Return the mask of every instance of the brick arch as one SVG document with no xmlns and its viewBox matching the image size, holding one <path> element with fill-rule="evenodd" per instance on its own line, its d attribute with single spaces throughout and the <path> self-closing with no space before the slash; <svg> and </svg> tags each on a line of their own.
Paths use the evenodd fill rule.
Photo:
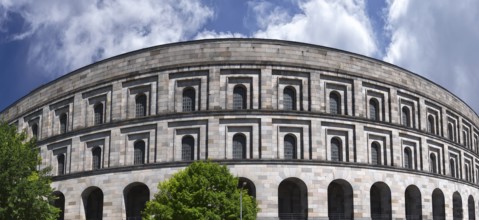
<svg viewBox="0 0 479 220">
<path fill-rule="evenodd" d="M 57 220 L 62 220 L 64 219 L 65 205 L 65 198 L 64 194 L 60 191 L 54 191 L 52 194 L 56 197 L 53 202 L 52 205 L 59 209 L 60 209 L 59 218 L 58 216 Z"/>
<path fill-rule="evenodd" d="M 371 218 L 374 220 L 377 219 L 392 219 L 391 193 L 390 187 L 385 183 L 383 182 L 376 182 L 371 186 L 370 193 Z"/>
<path fill-rule="evenodd" d="M 104 195 L 102 190 L 98 187 L 94 186 L 90 186 L 83 191 L 81 195 L 83 203 L 84 212 L 86 219 L 101 219 L 103 215 L 103 207 Z"/>
<path fill-rule="evenodd" d="M 343 179 L 336 179 L 331 182 L 328 187 L 328 215 L 329 219 L 353 219 L 354 209 L 353 210 L 354 205 L 353 198 L 353 190 L 351 184 L 347 181 Z"/>
<path fill-rule="evenodd" d="M 453 219 L 456 220 L 462 220 L 463 218 L 463 209 L 462 198 L 459 192 L 458 193 L 457 191 L 453 193 L 452 201 L 453 213 Z"/>
<path fill-rule="evenodd" d="M 419 189 L 416 185 L 409 185 L 406 189 L 404 194 L 405 200 L 405 212 L 406 218 L 411 219 L 421 219 L 422 217 L 422 198 L 421 193 Z"/>
<path fill-rule="evenodd" d="M 289 178 L 285 179 L 279 184 L 278 189 L 278 214 L 280 219 L 307 219 L 308 215 L 308 190 L 306 185 L 301 179 L 294 177 Z"/>
<path fill-rule="evenodd" d="M 437 219 L 440 220 L 445 219 L 445 200 L 444 195 L 441 189 L 437 188 L 433 190 L 432 197 L 432 203 L 433 219 Z"/>
<path fill-rule="evenodd" d="M 127 219 L 141 219 L 141 212 L 144 210 L 146 202 L 149 201 L 150 195 L 150 191 L 149 187 L 145 184 L 141 182 L 133 182 L 126 186 L 123 191 L 123 195 L 125 203 L 125 210 Z"/>
</svg>

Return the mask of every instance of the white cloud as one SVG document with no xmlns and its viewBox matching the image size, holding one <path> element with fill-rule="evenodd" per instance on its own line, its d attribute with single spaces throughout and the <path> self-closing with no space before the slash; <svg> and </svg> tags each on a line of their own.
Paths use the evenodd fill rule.
<svg viewBox="0 0 479 220">
<path fill-rule="evenodd" d="M 197 40 L 200 39 L 204 39 L 223 38 L 246 38 L 247 36 L 240 33 L 224 32 L 218 32 L 210 30 L 204 30 L 200 32 L 193 38 Z"/>
<path fill-rule="evenodd" d="M 186 40 L 194 36 L 199 29 L 213 16 L 213 11 L 198 0 L 172 0 L 104 1 L 100 0 L 80 1 L 46 0 L 40 1 L 18 0 L 12 1 L 0 0 L 0 8 L 4 7 L 6 11 L 20 14 L 25 20 L 28 28 L 23 32 L 11 37 L 20 40 L 28 37 L 32 39 L 28 60 L 40 67 L 52 77 L 57 76 L 95 61 L 133 50 L 164 43 Z"/>
<path fill-rule="evenodd" d="M 342 1 L 326 0 L 306 0 L 297 2 L 301 12 L 297 14 L 290 15 L 287 9 L 276 6 L 268 2 L 264 1 L 250 3 L 250 5 L 257 14 L 257 22 L 261 29 L 254 34 L 255 37 L 291 40 L 311 43 L 338 48 L 370 56 L 374 56 L 378 51 L 377 45 L 372 27 L 370 21 L 365 12 L 365 2 L 362 0 L 346 0 Z"/>
<path fill-rule="evenodd" d="M 5 27 L 4 26 L 7 21 L 8 17 L 7 11 L 5 7 L 2 5 L 4 4 L 3 1 L 5 0 L 0 0 L 0 33 L 5 32 L 7 31 Z M 4 37 L 0 37 L 0 43 L 2 39 L 3 40 Z"/>
<path fill-rule="evenodd" d="M 387 28 L 391 35 L 391 42 L 386 51 L 385 60 L 424 76 L 441 85 L 457 95 L 475 109 L 479 111 L 479 103 L 476 98 L 479 91 L 477 84 L 479 80 L 477 53 L 479 49 L 479 29 L 477 25 L 479 18 L 479 1 L 474 0 L 454 1 L 439 0 L 433 2 L 425 1 L 391 0 L 389 4 L 389 11 L 387 15 Z"/>
<path fill-rule="evenodd" d="M 267 1 L 248 1 L 248 6 L 252 11 L 256 17 L 256 25 L 261 29 L 267 29 L 271 25 L 279 25 L 287 22 L 292 19 L 289 14 L 287 9 Z"/>
</svg>

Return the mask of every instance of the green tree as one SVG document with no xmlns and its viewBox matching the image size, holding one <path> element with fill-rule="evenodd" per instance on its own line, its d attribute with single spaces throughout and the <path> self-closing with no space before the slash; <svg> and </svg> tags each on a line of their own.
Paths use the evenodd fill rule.
<svg viewBox="0 0 479 220">
<path fill-rule="evenodd" d="M 216 163 L 199 161 L 191 164 L 183 170 L 176 173 L 169 180 L 159 183 L 158 187 L 159 191 L 155 195 L 153 200 L 149 201 L 143 214 L 146 219 L 154 219 L 158 220 L 169 219 L 181 220 L 198 219 L 218 220 L 223 219 L 239 219 L 240 214 L 240 189 L 237 188 L 238 184 L 238 179 L 231 174 L 226 166 L 222 166 Z M 258 211 L 256 200 L 247 194 L 247 190 L 243 189 L 242 193 L 243 197 L 243 219 L 247 220 L 256 219 L 256 215 Z"/>
<path fill-rule="evenodd" d="M 16 128 L 0 120 L 0 219 L 20 219 L 24 220 L 35 219 L 56 219 L 60 210 L 49 204 L 54 198 L 50 184 L 50 180 L 48 176 L 49 170 L 45 169 L 38 171 L 37 167 L 40 163 L 39 151 L 35 149 L 35 140 L 28 140 L 25 132 L 17 133 Z"/>
</svg>

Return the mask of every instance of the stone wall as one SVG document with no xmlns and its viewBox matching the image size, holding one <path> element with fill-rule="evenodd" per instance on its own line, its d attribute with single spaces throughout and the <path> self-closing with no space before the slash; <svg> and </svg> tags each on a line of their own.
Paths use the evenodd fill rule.
<svg viewBox="0 0 479 220">
<path fill-rule="evenodd" d="M 405 189 L 411 185 L 417 186 L 422 196 L 422 215 L 424 219 L 432 219 L 432 191 L 437 188 L 444 192 L 447 219 L 452 218 L 452 196 L 454 192 L 460 193 L 465 218 L 469 196 L 478 199 L 479 167 L 478 153 L 479 119 L 469 107 L 455 96 L 430 81 L 393 65 L 362 56 L 324 47 L 284 41 L 249 39 L 224 39 L 196 41 L 158 46 L 121 55 L 79 69 L 37 89 L 2 112 L 0 116 L 32 136 L 36 133 L 42 157 L 42 167 L 51 166 L 56 177 L 53 186 L 65 196 L 65 219 L 85 219 L 82 196 L 89 187 L 97 187 L 102 190 L 104 197 L 104 219 L 126 219 L 123 190 L 130 184 L 137 182 L 147 184 L 152 197 L 158 182 L 167 179 L 172 173 L 185 166 L 182 149 L 184 137 L 194 138 L 193 160 L 212 159 L 228 164 L 234 174 L 248 179 L 255 185 L 260 208 L 259 219 L 278 219 L 278 187 L 282 181 L 291 178 L 306 185 L 308 219 L 328 218 L 328 187 L 334 179 L 352 186 L 354 219 L 371 219 L 369 192 L 373 184 L 379 182 L 385 183 L 391 190 L 392 217 L 398 219 L 405 218 Z M 245 159 L 234 158 L 233 138 L 237 133 L 245 137 Z M 235 109 L 235 89 L 238 85 L 245 90 L 244 109 Z M 185 89 L 194 89 L 193 111 L 184 112 Z M 139 141 L 145 143 L 144 155 L 140 165 L 136 164 L 135 146 Z M 141 95 L 146 96 L 145 115 L 138 117 L 137 98 Z M 289 135 L 295 139 L 293 158 L 288 158 L 288 148 L 284 138 Z M 101 149 L 100 170 L 94 167 L 93 148 Z M 95 108 L 101 104 L 102 123 L 95 122 Z M 332 106 L 332 93 L 339 97 L 336 107 Z M 333 140 L 340 141 L 339 152 L 334 151 Z M 287 88 L 295 92 L 292 96 L 286 92 Z M 66 158 L 61 163 L 59 156 Z"/>
</svg>

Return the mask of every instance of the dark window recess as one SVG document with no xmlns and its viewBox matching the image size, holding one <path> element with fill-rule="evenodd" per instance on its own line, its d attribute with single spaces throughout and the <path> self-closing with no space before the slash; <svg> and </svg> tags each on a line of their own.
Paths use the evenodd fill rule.
<svg viewBox="0 0 479 220">
<path fill-rule="evenodd" d="M 139 94 L 141 95 L 137 95 L 135 101 L 136 113 L 136 117 L 142 117 L 147 115 L 147 98 L 145 94 Z"/>
<path fill-rule="evenodd" d="M 246 89 L 245 87 L 241 85 L 238 85 L 234 87 L 233 92 L 233 109 L 237 110 L 246 109 L 247 109 L 247 100 Z"/>
<path fill-rule="evenodd" d="M 194 160 L 194 138 L 190 136 L 186 136 L 182 138 L 182 160 L 185 161 Z"/>
<path fill-rule="evenodd" d="M 185 88 L 183 92 L 182 104 L 183 106 L 183 112 L 186 112 L 195 111 L 196 93 L 194 89 L 192 88 Z"/>
<path fill-rule="evenodd" d="M 296 110 L 296 92 L 294 88 L 292 87 L 286 87 L 283 92 L 283 106 L 284 110 Z"/>
<path fill-rule="evenodd" d="M 140 141 L 136 141 L 134 144 L 134 165 L 144 164 L 145 160 L 145 142 L 141 140 Z"/>
</svg>

